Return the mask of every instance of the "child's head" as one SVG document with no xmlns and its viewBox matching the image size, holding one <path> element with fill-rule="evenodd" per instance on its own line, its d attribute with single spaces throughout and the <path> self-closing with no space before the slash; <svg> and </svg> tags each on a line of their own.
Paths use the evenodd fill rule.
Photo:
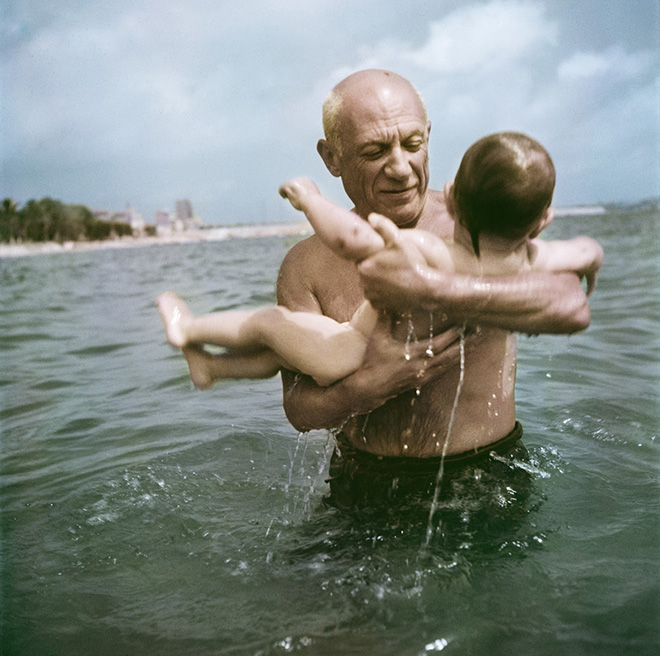
<svg viewBox="0 0 660 656">
<path fill-rule="evenodd" d="M 513 132 L 501 132 L 484 137 L 472 145 L 465 153 L 454 181 L 451 202 L 456 218 L 469 231 L 475 253 L 479 256 L 479 234 L 483 233 L 516 241 L 536 232 L 544 219 L 551 202 L 555 183 L 555 171 L 553 162 L 546 150 L 535 140 L 521 133 Z"/>
</svg>

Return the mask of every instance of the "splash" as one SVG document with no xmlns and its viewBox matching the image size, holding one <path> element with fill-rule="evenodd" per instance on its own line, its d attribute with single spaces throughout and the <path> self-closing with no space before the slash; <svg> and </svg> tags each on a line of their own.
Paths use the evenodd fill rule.
<svg viewBox="0 0 660 656">
<path fill-rule="evenodd" d="M 290 486 L 291 486 L 297 455 L 300 448 L 301 442 L 304 442 L 303 455 L 301 462 L 301 470 L 304 466 L 304 455 L 306 451 L 308 434 L 303 432 L 299 432 L 297 438 L 295 448 L 290 460 L 290 464 L 287 482 L 285 485 L 285 492 L 288 496 Z"/>
</svg>

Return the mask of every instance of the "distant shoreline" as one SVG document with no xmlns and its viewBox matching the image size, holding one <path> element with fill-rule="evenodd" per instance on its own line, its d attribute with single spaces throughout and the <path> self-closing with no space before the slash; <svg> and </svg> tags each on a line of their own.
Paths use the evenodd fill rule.
<svg viewBox="0 0 660 656">
<path fill-rule="evenodd" d="M 603 206 L 577 206 L 573 207 L 554 207 L 555 217 L 574 216 L 594 216 L 606 214 L 608 210 Z"/>
<path fill-rule="evenodd" d="M 219 241 L 241 238 L 245 239 L 262 238 L 276 236 L 303 236 L 312 233 L 312 227 L 305 221 L 293 224 L 268 224 L 212 228 L 201 230 L 190 230 L 162 236 L 126 237 L 100 241 L 70 241 L 62 243 L 54 242 L 30 242 L 18 244 L 0 244 L 0 258 L 7 258 L 58 253 L 146 247 L 151 246 Z"/>
<path fill-rule="evenodd" d="M 153 246 L 218 241 L 240 238 L 244 239 L 261 238 L 277 236 L 304 236 L 312 233 L 312 228 L 306 221 L 296 223 L 245 225 L 188 230 L 161 236 L 125 237 L 100 241 L 70 241 L 62 243 L 54 242 L 30 242 L 18 244 L 0 244 L 0 259 L 65 252 L 77 252 Z M 595 205 L 592 206 L 554 207 L 556 218 L 575 216 L 598 216 L 608 213 L 608 207 Z"/>
</svg>

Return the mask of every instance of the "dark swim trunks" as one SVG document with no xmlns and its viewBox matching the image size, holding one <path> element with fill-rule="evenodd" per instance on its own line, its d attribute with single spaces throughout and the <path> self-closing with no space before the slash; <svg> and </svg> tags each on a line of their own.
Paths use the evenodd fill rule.
<svg viewBox="0 0 660 656">
<path fill-rule="evenodd" d="M 330 495 L 325 500 L 327 504 L 344 509 L 351 508 L 380 507 L 398 499 L 408 499 L 413 496 L 428 500 L 433 496 L 442 457 L 421 458 L 411 457 L 379 456 L 355 449 L 343 434 L 338 434 L 337 445 L 331 459 L 329 470 Z M 512 467 L 509 463 L 512 459 L 527 460 L 527 452 L 521 441 L 523 431 L 520 423 L 516 422 L 511 432 L 497 441 L 470 451 L 444 457 L 441 491 L 446 492 L 458 478 L 468 478 L 485 473 L 496 480 L 511 474 Z"/>
</svg>

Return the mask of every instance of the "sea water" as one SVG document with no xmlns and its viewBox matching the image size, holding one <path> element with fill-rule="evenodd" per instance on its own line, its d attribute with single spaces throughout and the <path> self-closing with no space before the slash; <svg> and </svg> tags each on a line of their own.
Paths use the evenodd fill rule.
<svg viewBox="0 0 660 656">
<path fill-rule="evenodd" d="M 658 647 L 658 373 L 658 214 L 644 212 L 557 219 L 547 232 L 550 239 L 588 234 L 602 241 L 607 257 L 592 304 L 592 327 L 578 336 L 519 337 L 517 405 L 529 459 L 512 465 L 530 480 L 524 499 L 510 486 L 486 481 L 473 471 L 463 493 L 436 511 L 443 527 L 422 550 L 429 511 L 400 508 L 385 516 L 353 515 L 323 506 L 332 438 L 323 430 L 300 436 L 282 414 L 280 380 L 225 382 L 204 393 L 192 389 L 182 355 L 166 345 L 153 300 L 164 289 L 176 289 L 196 313 L 273 303 L 276 272 L 292 238 L 271 238 L 80 253 L 64 253 L 0 260 L 0 390 L 1 654 L 11 655 L 300 654 L 410 656 L 437 654 L 656 654 Z"/>
</svg>

